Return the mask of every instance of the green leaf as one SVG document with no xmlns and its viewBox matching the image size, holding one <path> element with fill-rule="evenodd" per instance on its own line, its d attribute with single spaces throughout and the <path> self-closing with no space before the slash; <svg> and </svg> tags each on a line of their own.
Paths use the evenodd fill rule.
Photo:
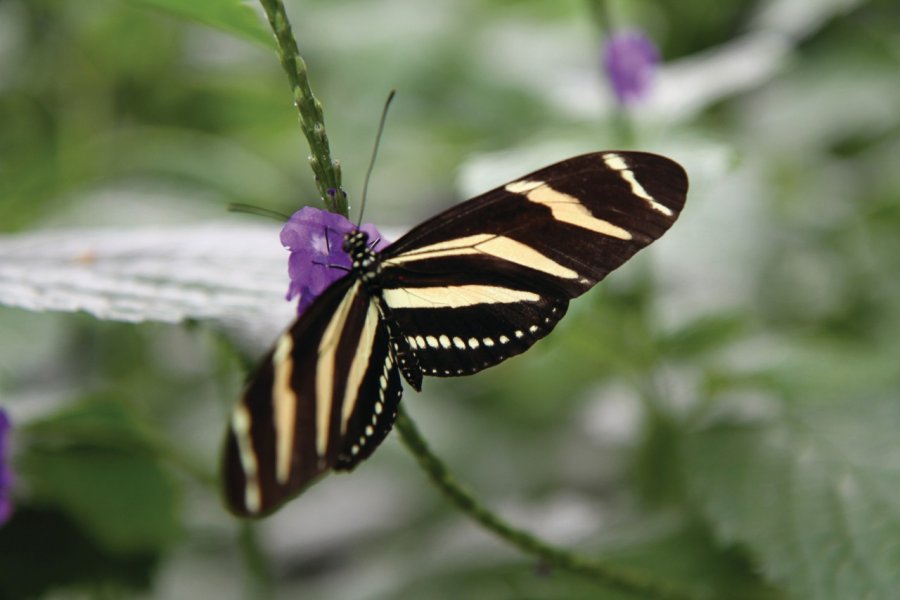
<svg viewBox="0 0 900 600">
<path fill-rule="evenodd" d="M 158 562 L 158 555 L 151 553 L 113 553 L 97 544 L 96 540 L 85 534 L 72 519 L 60 512 L 19 506 L 11 520 L 0 531 L 0 599 L 44 597 L 49 591 L 63 587 L 80 586 L 102 587 L 107 593 L 107 597 L 116 597 L 110 588 L 126 588 L 130 590 L 145 590 L 149 587 Z"/>
<path fill-rule="evenodd" d="M 732 314 L 719 314 L 721 315 L 706 316 L 693 320 L 660 340 L 663 353 L 677 360 L 686 361 L 717 350 L 745 334 L 746 320 L 742 315 Z"/>
<path fill-rule="evenodd" d="M 672 581 L 684 589 L 699 593 L 705 598 L 727 598 L 731 600 L 773 600 L 783 598 L 783 594 L 769 586 L 757 573 L 745 555 L 733 549 L 722 549 L 711 538 L 709 532 L 695 522 L 686 522 L 672 528 L 670 532 L 646 539 L 641 543 L 614 553 L 614 560 Z"/>
<path fill-rule="evenodd" d="M 124 405 L 110 400 L 102 399 L 84 402 L 29 427 L 25 432 L 29 442 L 22 451 L 20 472 L 29 485 L 29 501 L 36 506 L 56 507 L 67 513 L 108 550 L 119 552 L 140 552 L 161 549 L 176 540 L 180 532 L 178 490 L 170 475 L 161 465 L 161 458 Z"/>
<path fill-rule="evenodd" d="M 200 23 L 269 47 L 274 49 L 274 41 L 271 33 L 264 27 L 260 16 L 256 14 L 249 4 L 241 0 L 193 0 L 189 1 L 179 0 L 127 0 L 133 4 L 166 12 L 181 18 L 195 21 Z"/>
<path fill-rule="evenodd" d="M 138 434 L 139 424 L 136 415 L 125 404 L 107 396 L 95 396 L 76 403 L 46 418 L 28 424 L 26 430 L 30 439 L 57 445 L 61 443 L 71 444 L 112 445 L 132 447 L 141 445 Z"/>
<path fill-rule="evenodd" d="M 517 557 L 510 561 L 493 559 L 475 558 L 463 564 L 444 565 L 435 572 L 419 570 L 408 575 L 411 579 L 397 581 L 395 590 L 391 590 L 390 597 L 401 599 L 427 598 L 437 600 L 445 598 L 476 598 L 483 600 L 516 598 L 541 599 L 575 599 L 638 600 L 634 593 L 613 589 L 596 580 Z M 784 596 L 767 586 L 738 552 L 722 552 L 699 527 L 684 524 L 632 545 L 618 547 L 608 552 L 610 564 L 628 565 L 704 598 L 727 598 L 731 600 L 777 600 Z"/>
<path fill-rule="evenodd" d="M 895 400 L 790 406 L 779 419 L 750 426 L 717 426 L 688 437 L 684 442 L 685 478 L 699 506 L 724 542 L 744 544 L 761 566 L 764 574 L 801 598 L 831 599 L 866 598 L 871 600 L 896 598 L 900 583 L 900 451 L 897 441 L 900 406 Z"/>
<path fill-rule="evenodd" d="M 107 548 L 114 551 L 135 552 L 161 548 L 176 540 L 179 530 L 176 518 L 177 506 L 174 484 L 158 464 L 150 457 L 122 450 L 94 448 L 66 448 L 62 449 L 32 449 L 27 455 L 25 464 L 35 503 L 55 505 L 63 509 L 88 530 Z"/>
</svg>

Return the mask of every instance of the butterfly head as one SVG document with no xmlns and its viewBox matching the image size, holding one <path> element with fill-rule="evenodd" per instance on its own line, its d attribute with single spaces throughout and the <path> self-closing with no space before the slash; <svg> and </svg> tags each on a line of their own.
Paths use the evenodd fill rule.
<svg viewBox="0 0 900 600">
<path fill-rule="evenodd" d="M 376 252 L 370 247 L 368 233 L 357 229 L 346 234 L 343 243 L 343 248 L 351 258 L 352 270 L 358 274 L 364 283 L 369 283 L 376 280 L 381 271 L 381 266 Z"/>
<path fill-rule="evenodd" d="M 368 234 L 360 229 L 353 229 L 344 236 L 343 247 L 344 251 L 348 253 L 352 257 L 368 247 Z"/>
</svg>

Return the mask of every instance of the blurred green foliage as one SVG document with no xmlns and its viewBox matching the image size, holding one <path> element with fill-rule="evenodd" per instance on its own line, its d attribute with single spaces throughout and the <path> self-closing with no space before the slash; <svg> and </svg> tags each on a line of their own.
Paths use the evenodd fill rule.
<svg viewBox="0 0 900 600">
<path fill-rule="evenodd" d="M 663 119 L 634 110 L 635 147 L 664 150 L 685 165 L 693 180 L 686 211 L 667 237 L 573 306 L 556 332 L 526 355 L 472 378 L 433 382 L 404 400 L 439 454 L 492 505 L 521 525 L 541 529 L 563 507 L 579 506 L 560 543 L 726 598 L 893 598 L 900 587 L 900 447 L 895 432 L 900 419 L 900 169 L 900 15 L 892 2 L 773 2 L 642 2 L 609 2 L 615 24 L 641 26 L 657 40 L 667 61 L 694 59 L 753 32 L 776 36 L 804 17 L 806 25 L 783 37 L 785 60 L 754 84 L 716 97 L 698 110 Z M 241 353 L 206 325 L 182 327 L 101 323 L 84 316 L 37 315 L 3 307 L 0 311 L 0 401 L 16 418 L 17 513 L 0 532 L 0 599 L 58 594 L 91 597 L 301 596 L 305 598 L 619 598 L 601 587 L 502 550 L 446 504 L 391 441 L 353 475 L 329 478 L 260 527 L 243 529 L 222 511 L 215 483 L 217 453 L 228 407 L 239 390 Z M 257 9 L 236 1 L 105 0 L 88 3 L 10 0 L 0 3 L 0 232 L 12 233 L 44 228 L 200 221 L 220 216 L 227 202 L 243 202 L 287 212 L 316 199 L 305 147 L 283 74 Z M 357 199 L 378 112 L 388 89 L 399 89 L 372 185 L 367 221 L 410 224 L 457 199 L 458 168 L 473 156 L 557 144 L 577 151 L 618 146 L 613 116 L 599 108 L 593 118 L 552 101 L 559 73 L 582 68 L 586 89 L 602 89 L 599 61 L 601 32 L 592 2 L 306 0 L 287 5 L 351 200 Z"/>
</svg>

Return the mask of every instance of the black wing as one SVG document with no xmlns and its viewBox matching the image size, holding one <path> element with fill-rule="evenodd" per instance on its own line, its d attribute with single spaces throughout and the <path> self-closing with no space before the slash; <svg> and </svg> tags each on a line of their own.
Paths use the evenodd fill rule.
<svg viewBox="0 0 900 600">
<path fill-rule="evenodd" d="M 641 249 L 662 235 L 676 220 L 684 204 L 688 186 L 687 175 L 677 163 L 657 155 L 632 152 L 602 152 L 579 156 L 550 166 L 456 206 L 417 226 L 382 253 L 384 270 L 381 277 L 384 299 L 426 375 L 453 376 L 476 372 L 526 350 L 553 328 L 566 311 L 569 300 L 583 293 Z"/>
<path fill-rule="evenodd" d="M 402 391 L 398 368 L 391 352 L 388 333 L 375 300 L 368 295 L 357 280 L 348 276 L 329 287 L 279 339 L 250 380 L 238 405 L 234 410 L 227 436 L 223 463 L 226 501 L 231 511 L 243 516 L 259 516 L 269 513 L 301 491 L 329 469 L 348 470 L 368 456 L 387 434 L 392 426 Z"/>
</svg>

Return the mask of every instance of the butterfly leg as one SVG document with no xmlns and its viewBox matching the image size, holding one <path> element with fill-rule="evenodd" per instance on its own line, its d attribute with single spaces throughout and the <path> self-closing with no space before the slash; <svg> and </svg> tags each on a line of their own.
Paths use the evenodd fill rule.
<svg viewBox="0 0 900 600">
<path fill-rule="evenodd" d="M 391 351 L 404 378 L 416 391 L 421 391 L 423 373 L 414 350 L 410 346 L 391 312 L 382 299 L 378 298 L 378 305 L 383 321 L 387 326 L 390 342 Z"/>
</svg>

